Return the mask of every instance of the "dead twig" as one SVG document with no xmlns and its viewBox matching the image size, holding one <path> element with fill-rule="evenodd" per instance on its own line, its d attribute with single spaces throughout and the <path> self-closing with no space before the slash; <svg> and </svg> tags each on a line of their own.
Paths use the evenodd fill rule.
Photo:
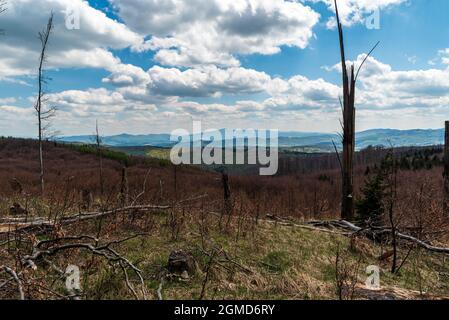
<svg viewBox="0 0 449 320">
<path fill-rule="evenodd" d="M 23 288 L 22 282 L 19 277 L 17 273 L 11 268 L 7 266 L 0 266 L 0 270 L 2 270 L 10 275 L 15 282 L 16 282 L 18 291 L 19 292 L 20 300 L 25 300 L 25 296 Z"/>
<path fill-rule="evenodd" d="M 137 299 L 139 299 L 139 297 L 133 286 L 131 285 L 127 269 L 131 269 L 139 279 L 142 289 L 142 293 L 143 299 L 146 299 L 146 294 L 145 285 L 141 270 L 137 268 L 134 264 L 124 257 L 111 247 L 112 245 L 122 243 L 140 236 L 142 235 L 134 235 L 124 239 L 112 241 L 105 244 L 99 245 L 98 240 L 93 237 L 85 235 L 82 236 L 61 238 L 50 240 L 41 241 L 33 248 L 33 252 L 29 255 L 23 256 L 21 260 L 23 265 L 35 269 L 37 268 L 37 261 L 53 256 L 61 252 L 74 249 L 79 249 L 88 251 L 94 255 L 100 256 L 111 262 L 118 263 L 124 274 L 126 283 L 128 288 Z M 83 242 L 76 242 L 85 239 L 91 240 L 94 244 Z M 76 241 L 73 243 L 59 244 L 66 241 Z"/>
</svg>

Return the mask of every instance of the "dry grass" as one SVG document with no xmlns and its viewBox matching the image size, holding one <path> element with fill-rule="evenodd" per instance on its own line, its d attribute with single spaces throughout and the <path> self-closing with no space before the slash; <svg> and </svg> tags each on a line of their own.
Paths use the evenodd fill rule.
<svg viewBox="0 0 449 320">
<path fill-rule="evenodd" d="M 170 251 L 181 249 L 192 252 L 197 263 L 197 272 L 186 281 L 177 276 L 172 277 L 164 285 L 163 293 L 164 299 L 198 299 L 205 275 L 208 259 L 204 252 L 208 252 L 212 247 L 221 247 L 232 260 L 251 272 L 247 272 L 222 257 L 213 265 L 205 297 L 207 299 L 287 299 L 291 300 L 306 299 L 338 299 L 335 284 L 335 256 L 338 247 L 348 252 L 346 259 L 355 262 L 360 260 L 361 270 L 359 275 L 358 288 L 355 298 L 364 299 L 368 297 L 367 292 L 362 290 L 366 277 L 364 270 L 368 265 L 377 264 L 382 266 L 381 285 L 387 298 L 395 297 L 394 292 L 410 292 L 410 298 L 436 298 L 448 295 L 449 279 L 440 278 L 439 274 L 449 271 L 449 263 L 443 261 L 437 256 L 415 252 L 421 255 L 419 261 L 412 259 L 405 263 L 399 275 L 392 276 L 388 272 L 387 261 L 383 265 L 376 259 L 382 254 L 382 248 L 374 245 L 366 240 L 360 240 L 356 250 L 351 249 L 350 240 L 345 237 L 291 227 L 262 222 L 253 233 L 248 233 L 236 241 L 236 220 L 232 224 L 231 231 L 225 234 L 219 231 L 217 217 L 209 216 L 206 221 L 209 226 L 206 247 L 203 248 L 200 231 L 193 218 L 186 225 L 178 240 L 172 242 L 165 215 L 159 215 L 149 236 L 133 240 L 117 248 L 123 252 L 143 270 L 153 299 L 157 299 L 156 292 L 159 286 L 161 273 L 165 269 Z M 103 270 L 104 266 L 97 265 L 98 272 L 90 266 L 88 278 L 84 280 L 84 286 L 89 287 L 87 298 L 132 298 L 123 286 L 120 277 Z M 417 271 L 421 274 L 421 284 L 417 280 Z M 405 255 L 407 251 L 405 247 L 401 251 L 401 256 Z M 420 286 L 425 288 L 420 296 Z M 369 292 L 373 297 L 377 293 Z M 397 294 L 396 298 L 403 297 Z"/>
</svg>

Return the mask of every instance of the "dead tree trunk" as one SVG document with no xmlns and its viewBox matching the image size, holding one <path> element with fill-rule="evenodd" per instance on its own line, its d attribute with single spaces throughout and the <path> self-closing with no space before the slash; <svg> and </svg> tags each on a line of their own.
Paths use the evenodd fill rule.
<svg viewBox="0 0 449 320">
<path fill-rule="evenodd" d="M 449 121 L 446 121 L 445 126 L 445 138 L 444 157 L 444 213 L 449 216 Z"/>
<path fill-rule="evenodd" d="M 100 189 L 101 197 L 103 197 L 104 193 L 104 188 L 103 169 L 102 151 L 101 148 L 101 139 L 99 131 L 98 123 L 98 119 L 96 122 L 96 130 L 95 141 L 99 163 L 99 175 Z"/>
<path fill-rule="evenodd" d="M 398 249 L 397 232 L 397 223 L 395 217 L 395 206 L 397 199 L 397 185 L 398 177 L 397 179 L 398 169 L 396 165 L 396 160 L 394 154 L 394 150 L 392 147 L 391 156 L 391 162 L 389 171 L 388 175 L 389 193 L 387 202 L 388 210 L 388 215 L 390 223 L 391 229 L 392 244 L 393 250 L 393 254 L 391 272 L 393 274 L 397 272 Z"/>
<path fill-rule="evenodd" d="M 224 200 L 223 209 L 220 220 L 220 228 L 221 230 L 223 216 L 225 215 L 229 218 L 227 218 L 227 224 L 226 224 L 228 227 L 230 220 L 232 207 L 231 200 L 231 193 L 229 185 L 229 178 L 228 174 L 224 171 L 223 170 L 222 177 L 222 181 L 224 196 Z"/>
<path fill-rule="evenodd" d="M 355 141 L 355 118 L 356 114 L 355 103 L 355 87 L 358 75 L 363 65 L 379 43 L 376 44 L 373 48 L 366 56 L 364 60 L 355 74 L 354 65 L 351 65 L 349 71 L 346 62 L 343 28 L 341 23 L 337 4 L 337 0 L 334 0 L 339 37 L 339 42 L 342 68 L 343 100 L 342 104 L 343 122 L 342 126 L 343 132 L 343 153 L 341 166 L 342 174 L 342 192 L 341 219 L 352 221 L 354 217 L 354 190 L 353 179 L 354 163 Z"/>
<path fill-rule="evenodd" d="M 354 193 L 353 177 L 355 142 L 355 105 L 354 107 L 355 92 L 354 67 L 351 65 L 351 75 L 349 79 L 348 78 L 347 70 L 344 73 L 345 80 L 348 86 L 344 97 L 343 122 L 343 155 L 342 164 L 343 168 L 342 177 L 342 218 L 351 221 L 354 217 L 354 200 L 353 191 Z"/>
<path fill-rule="evenodd" d="M 43 151 L 43 135 L 44 127 L 43 122 L 51 116 L 53 111 L 52 110 L 46 111 L 43 110 L 43 103 L 44 89 L 43 89 L 45 81 L 44 72 L 44 63 L 46 59 L 46 52 L 48 44 L 49 38 L 51 34 L 53 27 L 53 14 L 51 14 L 46 27 L 44 31 L 39 33 L 39 38 L 41 42 L 41 49 L 39 61 L 38 78 L 38 96 L 35 108 L 38 120 L 38 128 L 39 154 L 40 176 L 40 183 L 41 195 L 45 194 L 44 193 L 44 174 Z"/>
<path fill-rule="evenodd" d="M 349 78 L 346 62 L 343 31 L 336 2 L 335 0 L 336 14 L 338 27 L 340 50 L 342 68 L 343 86 L 343 148 L 342 171 L 342 194 L 341 217 L 346 220 L 353 220 L 354 214 L 353 181 L 353 162 L 355 143 L 355 109 L 354 105 L 355 99 L 355 85 L 354 66 L 351 66 Z"/>
<path fill-rule="evenodd" d="M 222 179 L 224 194 L 224 199 L 225 201 L 229 201 L 230 197 L 230 191 L 229 182 L 229 178 L 227 173 L 223 173 L 222 175 Z"/>
<path fill-rule="evenodd" d="M 178 166 L 174 165 L 174 193 L 175 201 L 179 200 L 178 199 L 178 194 L 177 177 L 177 167 Z"/>
<path fill-rule="evenodd" d="M 127 168 L 123 166 L 122 171 L 121 185 L 120 194 L 120 200 L 122 207 L 124 207 L 128 205 L 129 201 L 129 187 L 127 173 Z"/>
</svg>

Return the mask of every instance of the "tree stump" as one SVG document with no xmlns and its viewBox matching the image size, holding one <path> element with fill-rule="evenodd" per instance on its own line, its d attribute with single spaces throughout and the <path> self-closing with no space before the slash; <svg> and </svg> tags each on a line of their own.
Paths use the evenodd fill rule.
<svg viewBox="0 0 449 320">
<path fill-rule="evenodd" d="M 16 203 L 15 202 L 11 208 L 10 206 L 10 211 L 9 209 L 11 215 L 27 215 L 28 213 L 29 212 L 20 205 L 21 204 Z"/>
<path fill-rule="evenodd" d="M 174 251 L 170 254 L 168 262 L 168 269 L 170 273 L 178 274 L 182 274 L 186 272 L 189 274 L 193 274 L 195 271 L 195 261 L 192 255 L 181 250 L 177 251 Z"/>
</svg>

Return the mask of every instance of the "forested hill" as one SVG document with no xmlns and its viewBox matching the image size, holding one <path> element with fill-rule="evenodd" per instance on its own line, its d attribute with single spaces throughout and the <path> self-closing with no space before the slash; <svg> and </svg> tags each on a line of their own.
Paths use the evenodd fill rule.
<svg viewBox="0 0 449 320">
<path fill-rule="evenodd" d="M 357 133 L 356 142 L 358 150 L 363 149 L 369 146 L 392 146 L 396 147 L 411 146 L 427 146 L 443 144 L 444 138 L 444 129 L 430 130 L 423 130 L 419 129 L 411 130 L 374 129 Z M 292 132 L 279 132 L 279 146 L 284 148 L 301 147 L 309 147 L 317 151 L 333 151 L 332 140 L 337 143 L 341 140 L 338 134 L 322 133 Z M 106 136 L 102 138 L 103 144 L 116 147 L 127 146 L 143 146 L 166 147 L 170 147 L 175 143 L 170 141 L 170 134 L 156 134 L 140 135 L 120 134 L 122 135 Z M 58 140 L 71 143 L 91 143 L 95 140 L 93 136 L 85 135 L 79 136 L 70 136 L 59 138 Z"/>
</svg>

